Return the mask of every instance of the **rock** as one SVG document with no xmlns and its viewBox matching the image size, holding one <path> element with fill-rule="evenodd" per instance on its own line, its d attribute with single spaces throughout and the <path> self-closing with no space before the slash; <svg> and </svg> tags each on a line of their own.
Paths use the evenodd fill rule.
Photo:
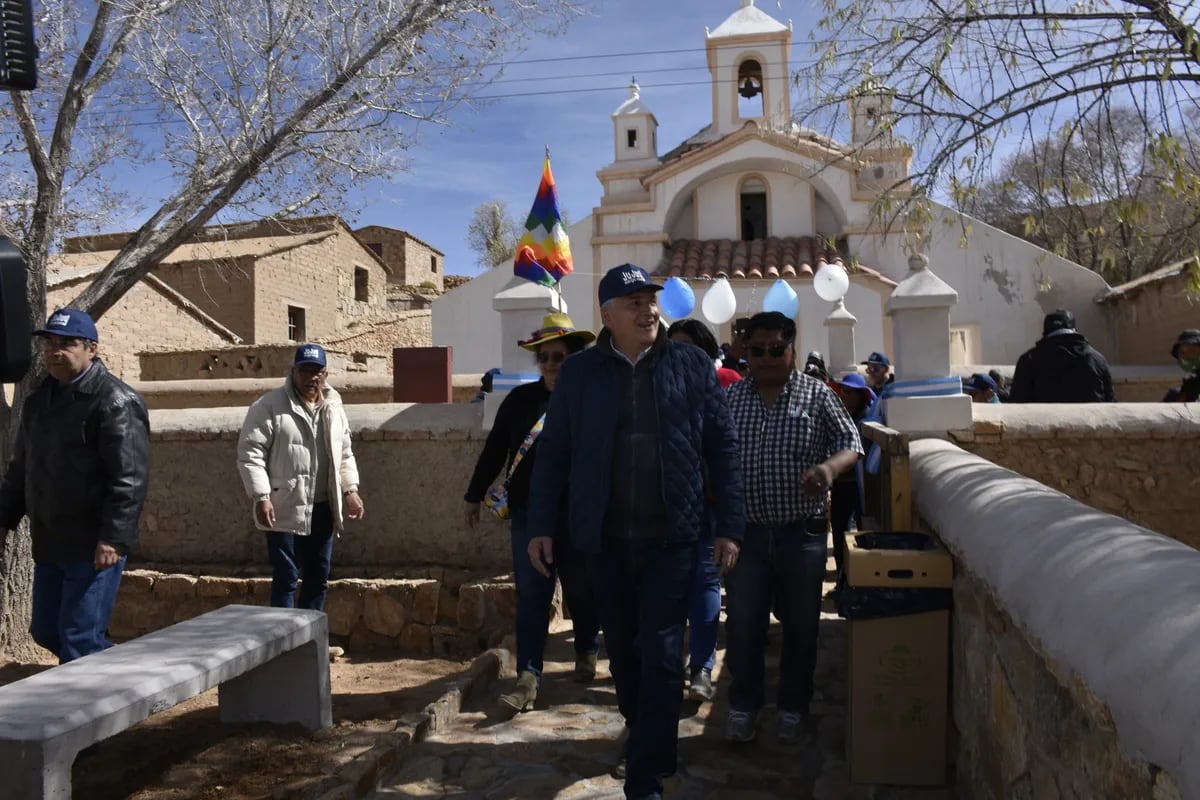
<svg viewBox="0 0 1200 800">
<path fill-rule="evenodd" d="M 159 577 L 154 581 L 153 590 L 156 597 L 160 598 L 192 597 L 196 595 L 197 578 L 189 575 L 172 574 Z"/>
<path fill-rule="evenodd" d="M 195 587 L 196 596 L 207 598 L 224 598 L 239 597 L 249 593 L 245 581 L 231 578 L 226 578 L 202 576 L 198 578 Z"/>
<path fill-rule="evenodd" d="M 432 625 L 438 622 L 438 609 L 440 597 L 440 585 L 436 580 L 415 581 L 411 610 L 411 617 L 413 621 L 426 625 Z"/>
<path fill-rule="evenodd" d="M 364 603 L 362 586 L 355 582 L 336 581 L 331 584 L 325 607 L 330 635 L 339 636 L 349 636 L 358 624 L 363 614 Z"/>
<path fill-rule="evenodd" d="M 402 648 L 407 651 L 425 654 L 432 650 L 432 634 L 431 627 L 413 622 L 407 625 L 400 634 L 399 643 Z"/>
<path fill-rule="evenodd" d="M 330 661 L 333 662 L 344 656 L 345 650 L 339 646 L 329 646 L 328 651 Z"/>
<path fill-rule="evenodd" d="M 407 611 L 397 599 L 381 591 L 369 591 L 366 595 L 364 605 L 364 621 L 368 629 L 372 632 L 391 637 L 398 637 L 404 629 L 408 615 Z"/>
<path fill-rule="evenodd" d="M 457 619 L 459 628 L 468 631 L 478 631 L 483 627 L 485 610 L 484 588 L 482 584 L 464 584 L 459 588 L 457 608 Z"/>
</svg>

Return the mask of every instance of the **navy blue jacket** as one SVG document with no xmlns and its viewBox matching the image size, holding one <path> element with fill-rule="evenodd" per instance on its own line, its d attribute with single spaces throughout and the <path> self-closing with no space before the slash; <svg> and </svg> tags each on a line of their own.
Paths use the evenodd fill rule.
<svg viewBox="0 0 1200 800">
<path fill-rule="evenodd" d="M 740 542 L 745 529 L 745 501 L 736 431 L 712 362 L 701 349 L 689 344 L 666 342 L 654 366 L 653 381 L 657 412 L 663 499 L 667 509 L 666 542 L 694 542 L 711 536 L 707 513 L 715 513 L 718 534 Z M 592 347 L 564 361 L 539 440 L 530 494 L 528 525 L 531 536 L 553 536 L 562 495 L 567 495 L 572 545 L 584 553 L 600 553 L 606 512 L 611 498 L 613 444 L 620 405 L 620 380 L 607 355 Z M 711 483 L 716 505 L 706 507 L 706 478 Z"/>
</svg>

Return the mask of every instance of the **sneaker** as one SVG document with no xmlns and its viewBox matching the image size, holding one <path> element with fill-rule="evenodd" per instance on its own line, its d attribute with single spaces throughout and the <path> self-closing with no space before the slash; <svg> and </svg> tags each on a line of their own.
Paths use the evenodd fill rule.
<svg viewBox="0 0 1200 800">
<path fill-rule="evenodd" d="M 598 655 L 594 653 L 589 654 L 580 654 L 576 656 L 575 667 L 572 677 L 574 681 L 581 683 L 589 683 L 594 680 L 597 672 Z"/>
<path fill-rule="evenodd" d="M 728 717 L 726 731 L 726 740 L 733 742 L 745 743 L 752 742 L 756 737 L 755 717 L 751 712 L 735 710 L 731 710 Z"/>
<path fill-rule="evenodd" d="M 780 711 L 778 715 L 776 733 L 777 739 L 780 744 L 790 745 L 799 742 L 804 732 L 804 725 L 805 717 L 801 712 L 787 711 Z"/>
<path fill-rule="evenodd" d="M 512 693 L 502 695 L 500 699 L 501 703 L 519 712 L 532 709 L 538 693 L 538 680 L 536 674 L 530 671 L 521 671 L 515 688 Z"/>
<path fill-rule="evenodd" d="M 711 675 L 711 669 L 703 668 L 692 674 L 688 697 L 692 700 L 696 700 L 702 702 L 711 700 L 715 692 Z"/>
</svg>

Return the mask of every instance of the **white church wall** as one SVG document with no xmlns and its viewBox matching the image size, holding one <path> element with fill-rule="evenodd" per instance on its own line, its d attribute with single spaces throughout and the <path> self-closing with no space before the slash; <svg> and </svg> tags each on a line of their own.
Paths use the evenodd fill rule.
<svg viewBox="0 0 1200 800">
<path fill-rule="evenodd" d="M 434 346 L 453 346 L 453 371 L 458 374 L 482 373 L 501 364 L 500 319 L 492 306 L 493 297 L 506 285 L 513 275 L 511 266 L 503 265 L 486 272 L 435 300 L 432 305 L 432 333 Z M 568 311 L 577 328 L 594 330 L 595 283 L 592 274 L 591 255 L 592 217 L 588 216 L 569 227 L 568 234 L 572 245 L 575 273 L 563 279 L 561 286 Z"/>
<path fill-rule="evenodd" d="M 715 178 L 699 186 L 695 193 L 695 199 L 698 222 L 697 239 L 740 239 L 739 225 L 738 190 L 740 175 L 731 174 Z"/>
</svg>

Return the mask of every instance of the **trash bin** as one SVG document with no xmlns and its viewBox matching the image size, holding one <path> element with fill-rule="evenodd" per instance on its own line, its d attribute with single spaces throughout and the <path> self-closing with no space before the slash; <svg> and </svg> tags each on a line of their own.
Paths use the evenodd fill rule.
<svg viewBox="0 0 1200 800">
<path fill-rule="evenodd" d="M 949 629 L 953 567 L 949 553 L 933 538 L 922 533 L 876 532 L 847 536 L 846 583 L 839 598 L 840 611 L 847 619 L 848 660 L 847 751 L 851 780 L 856 783 L 935 786 L 945 784 L 949 693 Z"/>
</svg>

